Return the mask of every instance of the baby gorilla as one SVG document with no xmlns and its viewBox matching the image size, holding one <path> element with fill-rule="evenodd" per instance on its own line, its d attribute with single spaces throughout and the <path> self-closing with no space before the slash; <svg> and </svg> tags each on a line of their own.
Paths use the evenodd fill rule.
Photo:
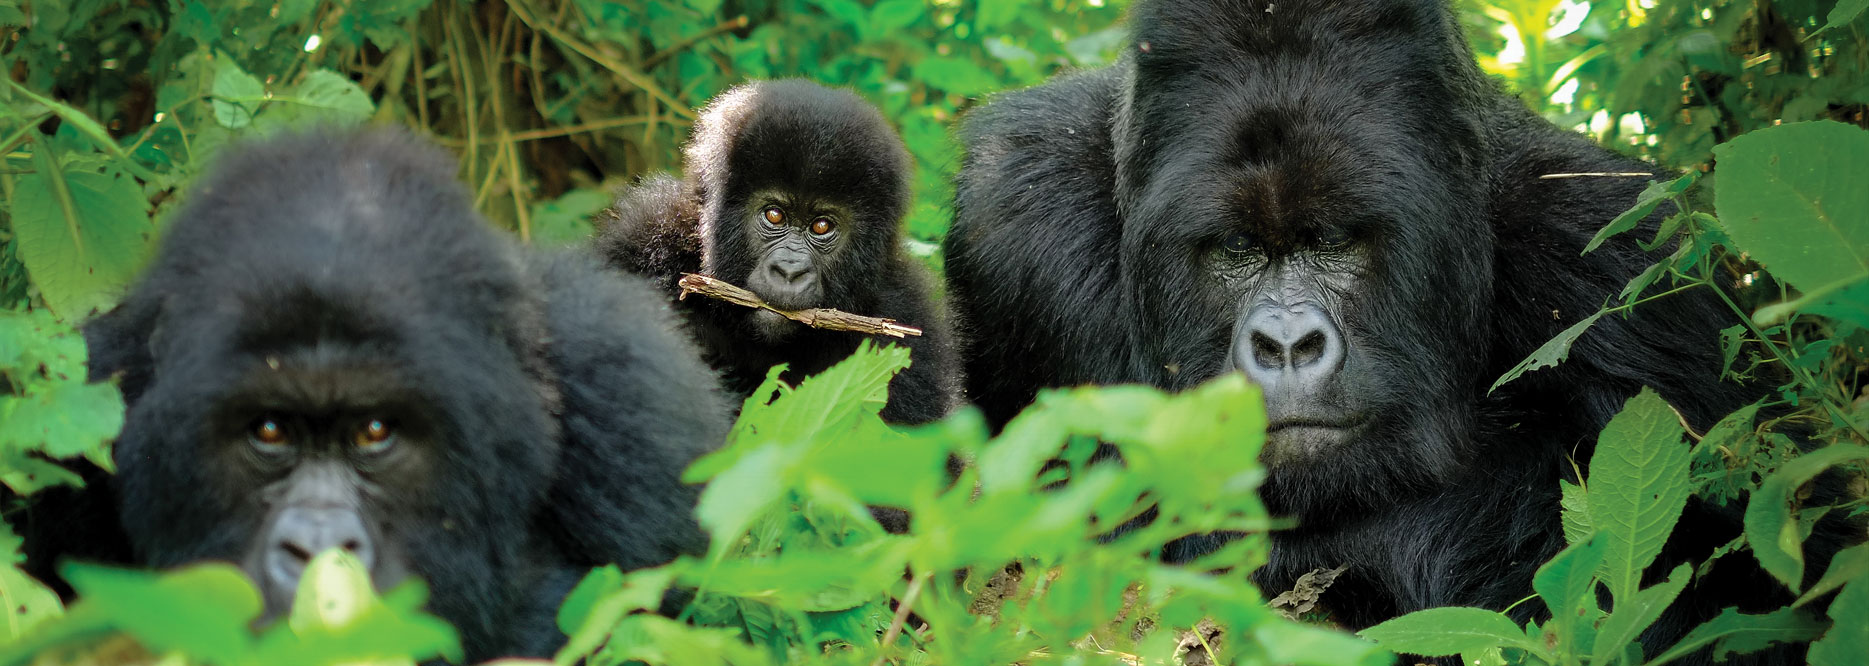
<svg viewBox="0 0 1869 666">
<path fill-rule="evenodd" d="M 861 315 L 884 317 L 924 329 L 922 337 L 880 339 L 907 345 L 913 365 L 892 380 L 882 418 L 896 424 L 919 424 L 939 419 L 953 407 L 958 389 L 958 367 L 944 318 L 931 301 L 929 274 L 901 249 L 901 223 L 910 202 L 910 156 L 880 113 L 852 93 L 798 80 L 751 82 L 722 93 L 703 111 L 686 152 L 686 181 L 658 175 L 623 193 L 615 206 L 600 216 L 597 244 L 615 267 L 648 276 L 675 297 L 680 273 L 700 273 L 744 286 L 779 309 L 831 308 Z M 690 328 L 729 388 L 741 395 L 751 394 L 774 364 L 788 363 L 787 382 L 814 375 L 854 352 L 863 334 L 815 329 L 767 311 L 696 297 L 680 301 Z"/>
<path fill-rule="evenodd" d="M 592 258 L 530 252 L 495 231 L 472 210 L 451 157 L 393 130 L 292 136 L 233 149 L 187 198 L 153 263 L 122 304 L 85 327 L 94 378 L 118 375 L 130 410 L 114 452 L 116 479 L 65 507 L 111 507 L 118 521 L 85 515 L 72 524 L 121 524 L 122 531 L 79 539 L 69 533 L 48 537 L 70 556 L 98 558 L 126 552 L 130 564 L 166 567 L 207 559 L 236 562 L 262 590 L 269 618 L 288 608 L 302 570 L 314 553 L 348 548 L 368 567 L 378 588 L 415 575 L 431 585 L 430 610 L 457 626 L 470 662 L 502 655 L 549 655 L 563 639 L 551 619 L 564 594 L 590 566 L 613 562 L 627 569 L 655 565 L 706 546 L 692 515 L 697 490 L 678 482 L 685 465 L 723 440 L 728 410 L 695 350 L 674 333 L 657 293 L 615 277 Z M 28 521 L 40 530 L 60 529 L 42 505 Z"/>
</svg>

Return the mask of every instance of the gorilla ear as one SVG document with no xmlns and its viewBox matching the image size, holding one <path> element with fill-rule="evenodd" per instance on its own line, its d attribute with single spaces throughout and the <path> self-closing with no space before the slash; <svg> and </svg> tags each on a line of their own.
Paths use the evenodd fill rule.
<svg viewBox="0 0 1869 666">
<path fill-rule="evenodd" d="M 135 400 L 145 388 L 153 372 L 152 346 L 157 337 L 162 299 L 146 293 L 133 293 L 115 308 L 93 318 L 82 326 L 88 357 L 88 381 L 102 381 L 114 375 L 120 377 L 120 388 L 127 403 Z"/>
</svg>

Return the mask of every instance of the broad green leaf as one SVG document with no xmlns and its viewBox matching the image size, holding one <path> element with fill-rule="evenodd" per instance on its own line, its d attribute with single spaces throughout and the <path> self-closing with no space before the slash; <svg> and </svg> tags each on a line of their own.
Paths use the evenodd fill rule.
<svg viewBox="0 0 1869 666">
<path fill-rule="evenodd" d="M 1582 254 L 1588 254 L 1596 249 L 1609 238 L 1633 229 L 1662 204 L 1683 193 L 1699 179 L 1699 172 L 1691 171 L 1685 175 L 1670 181 L 1651 181 L 1643 192 L 1639 194 L 1635 205 L 1630 209 L 1620 214 L 1594 236 L 1582 250 Z"/>
<path fill-rule="evenodd" d="M 0 645 L 11 643 L 42 622 L 61 615 L 64 610 L 57 594 L 15 566 L 24 557 L 19 553 L 24 542 L 6 525 L 0 523 L 0 604 L 4 604 L 5 623 L 0 625 Z"/>
<path fill-rule="evenodd" d="M 1568 547 L 1538 569 L 1533 577 L 1533 587 L 1554 616 L 1574 617 L 1574 610 L 1587 601 L 1594 603 L 1593 583 L 1604 556 L 1605 540 L 1598 538 Z"/>
<path fill-rule="evenodd" d="M 365 122 L 376 109 L 365 91 L 345 76 L 327 69 L 319 69 L 311 72 L 294 88 L 272 97 L 259 119 L 269 129 L 290 128 L 316 124 L 329 125 L 349 125 Z"/>
<path fill-rule="evenodd" d="M 45 141 L 36 145 L 35 156 L 41 171 L 20 176 L 11 209 L 11 222 L 19 255 L 50 308 L 65 320 L 80 320 L 114 303 L 119 290 L 129 283 L 151 252 L 153 231 L 148 214 L 149 205 L 136 181 L 117 172 L 64 171 L 55 162 Z"/>
<path fill-rule="evenodd" d="M 1858 544 L 1835 554 L 1822 577 L 1795 602 L 1794 606 L 1802 606 L 1854 580 L 1869 578 L 1869 544 Z"/>
<path fill-rule="evenodd" d="M 115 438 L 122 426 L 125 407 L 117 386 L 109 383 L 86 384 L 79 381 L 57 382 L 45 390 L 26 397 L 0 396 L 0 447 L 18 451 L 41 451 L 54 458 L 65 459 L 100 450 Z"/>
<path fill-rule="evenodd" d="M 1807 292 L 1869 274 L 1869 189 L 1862 186 L 1861 174 L 1869 172 L 1869 131 L 1830 120 L 1769 127 L 1747 133 L 1715 148 L 1720 176 L 1716 188 L 1716 205 L 1721 223 L 1738 247 L 1781 279 Z"/>
<path fill-rule="evenodd" d="M 1827 317 L 1839 321 L 1848 322 L 1860 327 L 1869 328 L 1869 272 L 1855 278 L 1831 284 L 1806 293 L 1795 299 L 1762 307 L 1753 314 L 1755 324 L 1768 327 L 1783 322 L 1791 315 L 1799 312 Z"/>
<path fill-rule="evenodd" d="M 1863 663 L 1864 656 L 1869 654 L 1869 576 L 1857 579 L 1845 586 L 1832 602 L 1828 610 L 1832 625 L 1822 638 L 1811 644 L 1808 655 L 1808 666 L 1857 666 Z"/>
<path fill-rule="evenodd" d="M 1691 579 L 1692 566 L 1683 563 L 1672 571 L 1666 581 L 1628 595 L 1614 594 L 1614 607 L 1599 627 L 1591 653 L 1593 665 L 1608 666 L 1633 646 L 1640 633 L 1655 622 Z M 1634 651 L 1639 660 L 1639 646 Z M 1636 662 L 1625 666 L 1637 666 Z"/>
<path fill-rule="evenodd" d="M 1790 504 L 1797 489 L 1825 470 L 1835 465 L 1858 460 L 1869 460 L 1869 447 L 1838 443 L 1806 453 L 1787 463 L 1764 481 L 1752 495 L 1744 516 L 1745 533 L 1755 556 L 1768 572 L 1793 591 L 1801 590 L 1804 564 L 1798 522 L 1792 517 Z"/>
<path fill-rule="evenodd" d="M 925 16 L 929 5 L 923 0 L 883 0 L 872 8 L 870 17 L 872 34 L 881 35 L 893 34 L 914 24 Z"/>
<path fill-rule="evenodd" d="M 1838 0 L 1826 17 L 1826 24 L 1822 29 L 1842 28 L 1846 27 L 1869 8 L 1869 0 Z"/>
<path fill-rule="evenodd" d="M 1808 614 L 1792 608 L 1783 608 L 1767 614 L 1757 615 L 1742 614 L 1735 608 L 1727 608 L 1718 616 L 1698 626 L 1665 652 L 1648 662 L 1645 666 L 1657 666 L 1692 654 L 1710 644 L 1714 645 L 1713 658 L 1716 662 L 1725 660 L 1734 654 L 1744 654 L 1760 651 L 1772 645 L 1809 642 L 1822 634 L 1826 627 Z"/>
<path fill-rule="evenodd" d="M 1468 607 L 1445 607 L 1418 611 L 1389 620 L 1364 630 L 1357 634 L 1395 652 L 1433 656 L 1445 656 L 1478 651 L 1495 647 L 1515 647 L 1543 655 L 1543 648 L 1531 642 L 1511 619 L 1498 612 Z"/>
<path fill-rule="evenodd" d="M 1547 367 L 1553 367 L 1567 359 L 1569 351 L 1576 340 L 1592 325 L 1606 313 L 1600 310 L 1569 327 L 1542 345 L 1529 356 L 1517 364 L 1494 382 L 1488 391 L 1489 394 L 1505 384 L 1528 372 Z"/>
<path fill-rule="evenodd" d="M 161 574 L 88 565 L 66 564 L 61 572 L 83 600 L 72 608 L 67 617 L 77 620 L 89 619 L 124 632 L 156 653 L 176 650 L 212 663 L 234 663 L 252 649 L 253 639 L 248 627 L 262 612 L 261 596 L 240 570 L 228 564 L 196 565 Z"/>
<path fill-rule="evenodd" d="M 957 57 L 937 56 L 921 60 L 912 67 L 913 75 L 930 86 L 950 94 L 970 97 L 977 96 L 990 92 L 1000 86 L 997 77 L 972 61 Z"/>
<path fill-rule="evenodd" d="M 1589 497 L 1584 487 L 1560 480 L 1561 498 L 1560 502 L 1561 514 L 1561 524 L 1567 543 L 1573 545 L 1581 543 L 1595 534 L 1595 528 L 1592 524 L 1589 512 Z"/>
<path fill-rule="evenodd" d="M 211 89 L 213 110 L 216 120 L 221 126 L 231 129 L 246 127 L 252 122 L 255 114 L 266 100 L 266 91 L 262 82 L 241 69 L 232 57 L 222 54 L 219 59 Z"/>
<path fill-rule="evenodd" d="M 1618 601 L 1633 595 L 1644 571 L 1660 551 L 1686 503 L 1689 489 L 1688 478 L 1689 447 L 1681 442 L 1684 431 L 1673 409 L 1650 389 L 1644 388 L 1606 425 L 1599 437 L 1588 476 L 1591 523 L 1605 541 L 1604 580 Z"/>
</svg>

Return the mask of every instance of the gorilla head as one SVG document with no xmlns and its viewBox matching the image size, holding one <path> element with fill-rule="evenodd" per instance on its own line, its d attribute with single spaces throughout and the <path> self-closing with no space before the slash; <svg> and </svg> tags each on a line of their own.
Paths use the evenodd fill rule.
<svg viewBox="0 0 1869 666">
<path fill-rule="evenodd" d="M 551 611 L 584 568 L 611 561 L 628 568 L 650 565 L 705 546 L 691 515 L 695 491 L 676 480 L 686 463 L 721 441 L 726 409 L 693 349 L 675 337 L 658 295 L 604 273 L 593 258 L 525 252 L 475 214 L 450 157 L 397 131 L 303 134 L 233 148 L 189 193 L 152 264 L 121 306 L 85 326 L 94 377 L 121 375 L 129 411 L 115 450 L 117 516 L 137 564 L 164 568 L 210 558 L 238 563 L 262 591 L 270 618 L 289 608 L 301 573 L 313 554 L 333 547 L 351 550 L 381 588 L 415 575 L 431 586 L 430 609 L 459 628 L 468 658 L 548 653 L 564 638 L 550 622 Z"/>
<path fill-rule="evenodd" d="M 869 282 L 898 255 L 898 232 L 909 202 L 910 157 L 884 117 L 854 94 L 798 80 L 750 82 L 723 93 L 711 101 L 698 122 L 687 150 L 688 180 L 700 191 L 704 273 L 741 283 L 778 308 L 792 310 L 821 307 L 866 313 L 876 311 L 876 288 Z M 766 310 L 748 310 L 750 327 L 769 343 L 797 334 L 804 326 Z"/>
<path fill-rule="evenodd" d="M 1476 99 L 1471 57 L 1444 47 L 1461 41 L 1435 2 L 1341 3 L 1284 0 L 1261 10 L 1219 0 L 1206 3 L 1140 3 L 1131 17 L 1136 45 L 1126 87 L 1115 111 L 1116 202 L 1123 218 L 1120 265 L 1134 315 L 1138 370 L 1164 387 L 1183 388 L 1237 368 L 1264 387 L 1270 422 L 1267 454 L 1277 488 L 1301 488 L 1315 497 L 1267 494 L 1300 505 L 1412 476 L 1446 474 L 1466 430 L 1471 378 L 1478 372 L 1492 269 L 1489 253 L 1447 251 L 1447 238 L 1486 247 L 1485 182 L 1444 174 L 1473 172 L 1483 149 L 1478 128 L 1464 108 Z"/>
</svg>

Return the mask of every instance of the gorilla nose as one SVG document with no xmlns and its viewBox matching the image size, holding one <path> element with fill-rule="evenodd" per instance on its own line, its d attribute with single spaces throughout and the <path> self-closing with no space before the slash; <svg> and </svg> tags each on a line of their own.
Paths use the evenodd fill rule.
<svg viewBox="0 0 1869 666">
<path fill-rule="evenodd" d="M 1340 332 L 1320 308 L 1308 304 L 1290 308 L 1272 305 L 1255 306 L 1246 316 L 1236 335 L 1233 352 L 1235 365 L 1264 387 L 1290 383 L 1302 386 L 1321 382 L 1335 373 L 1344 360 L 1344 346 Z"/>
<path fill-rule="evenodd" d="M 348 508 L 294 508 L 285 509 L 277 518 L 270 540 L 272 545 L 267 552 L 267 574 L 273 585 L 288 594 L 295 590 L 299 579 L 312 558 L 323 551 L 333 548 L 342 548 L 352 553 L 361 563 L 366 571 L 374 571 L 375 557 L 373 545 L 361 518 L 355 510 Z"/>
<path fill-rule="evenodd" d="M 785 256 L 777 258 L 770 263 L 770 272 L 777 278 L 781 284 L 787 284 L 801 282 L 812 273 L 812 265 L 808 258 L 804 257 Z"/>
</svg>

